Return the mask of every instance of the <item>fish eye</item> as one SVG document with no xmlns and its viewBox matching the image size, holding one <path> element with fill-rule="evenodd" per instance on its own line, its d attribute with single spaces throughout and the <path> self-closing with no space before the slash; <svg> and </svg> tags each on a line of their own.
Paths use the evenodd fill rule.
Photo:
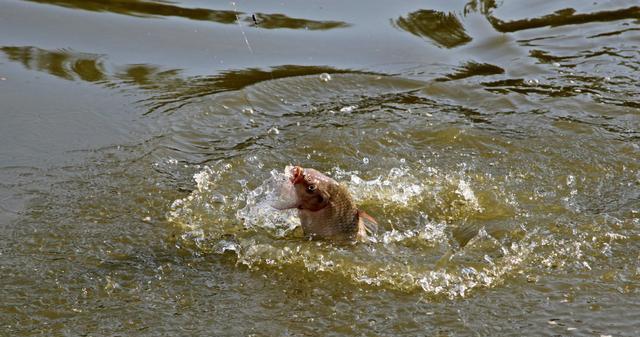
<svg viewBox="0 0 640 337">
<path fill-rule="evenodd" d="M 317 188 L 316 185 L 312 185 L 314 184 L 307 186 L 306 191 L 309 193 L 313 193 L 316 189 Z"/>
</svg>

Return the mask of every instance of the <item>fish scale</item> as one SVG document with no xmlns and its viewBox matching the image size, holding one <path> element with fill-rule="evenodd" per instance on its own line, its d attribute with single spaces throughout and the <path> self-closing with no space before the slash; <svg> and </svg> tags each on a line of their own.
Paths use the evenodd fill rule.
<svg viewBox="0 0 640 337">
<path fill-rule="evenodd" d="M 287 183 L 293 184 L 297 201 L 290 208 L 297 208 L 303 231 L 308 238 L 315 239 L 324 239 L 340 241 L 366 241 L 368 234 L 374 233 L 377 228 L 377 224 L 373 218 L 364 212 L 358 209 L 347 189 L 334 180 L 319 172 L 317 170 L 297 166 L 285 169 L 291 178 Z"/>
</svg>

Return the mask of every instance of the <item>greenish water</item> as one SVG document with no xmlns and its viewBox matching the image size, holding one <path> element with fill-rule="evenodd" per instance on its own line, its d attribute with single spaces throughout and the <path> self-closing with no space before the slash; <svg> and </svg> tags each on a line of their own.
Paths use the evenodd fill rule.
<svg viewBox="0 0 640 337">
<path fill-rule="evenodd" d="M 0 7 L 0 208 L 0 336 L 502 336 L 640 336 L 640 128 L 640 6 L 633 1 L 594 2 L 574 1 L 335 2 L 83 1 L 4 1 Z M 324 171 L 349 188 L 357 202 L 380 222 L 380 231 L 369 244 L 345 245 L 303 240 L 294 213 L 276 211 L 268 206 L 269 180 L 291 163 Z"/>
</svg>

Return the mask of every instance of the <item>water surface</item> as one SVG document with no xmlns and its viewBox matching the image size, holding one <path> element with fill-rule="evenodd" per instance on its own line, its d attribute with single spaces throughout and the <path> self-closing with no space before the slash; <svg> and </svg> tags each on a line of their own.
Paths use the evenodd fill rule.
<svg viewBox="0 0 640 337">
<path fill-rule="evenodd" d="M 418 2 L 265 2 L 8 0 L 0 8 L 0 109 L 0 330 L 11 336 L 64 335 L 176 335 L 493 336 L 500 335 L 635 336 L 640 334 L 640 140 L 640 8 L 634 1 L 592 2 L 574 1 L 496 2 L 492 1 Z M 348 187 L 361 207 L 378 219 L 381 231 L 367 244 L 344 245 L 304 240 L 294 213 L 275 211 L 268 206 L 269 180 L 291 163 L 324 171 Z"/>
</svg>

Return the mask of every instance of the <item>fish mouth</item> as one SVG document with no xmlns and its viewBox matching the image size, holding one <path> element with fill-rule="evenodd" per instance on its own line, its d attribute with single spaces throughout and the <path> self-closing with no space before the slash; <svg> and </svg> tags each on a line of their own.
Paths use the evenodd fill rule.
<svg viewBox="0 0 640 337">
<path fill-rule="evenodd" d="M 304 180 L 304 170 L 302 167 L 298 166 L 294 166 L 292 169 L 292 175 L 290 179 L 292 184 L 294 185 L 300 183 Z"/>
</svg>

